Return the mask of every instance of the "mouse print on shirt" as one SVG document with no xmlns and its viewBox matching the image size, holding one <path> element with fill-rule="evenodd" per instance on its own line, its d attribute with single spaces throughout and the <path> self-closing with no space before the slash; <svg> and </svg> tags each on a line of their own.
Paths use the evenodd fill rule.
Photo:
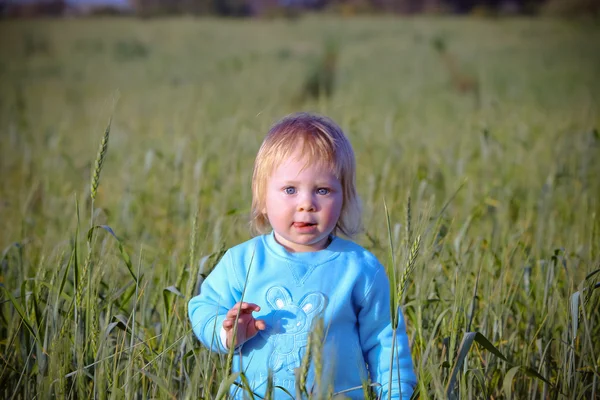
<svg viewBox="0 0 600 400">
<path fill-rule="evenodd" d="M 295 303 L 289 291 L 281 286 L 273 286 L 266 292 L 266 302 L 273 311 L 266 317 L 267 329 L 260 332 L 263 337 L 273 345 L 273 351 L 269 359 L 268 367 L 276 372 L 285 367 L 288 371 L 293 373 L 294 369 L 300 366 L 303 352 L 308 342 L 308 337 L 314 317 L 324 310 L 326 303 L 326 298 L 324 294 L 319 292 L 310 292 L 303 296 L 301 300 Z"/>
</svg>

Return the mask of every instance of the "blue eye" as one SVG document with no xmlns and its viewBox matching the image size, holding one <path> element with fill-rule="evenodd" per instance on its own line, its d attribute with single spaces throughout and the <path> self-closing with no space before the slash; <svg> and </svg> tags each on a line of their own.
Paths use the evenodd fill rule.
<svg viewBox="0 0 600 400">
<path fill-rule="evenodd" d="M 326 188 L 321 188 L 317 189 L 317 194 L 322 195 L 326 195 L 330 193 L 330 189 Z"/>
<path fill-rule="evenodd" d="M 284 190 L 285 194 L 292 195 L 296 193 L 296 188 L 294 187 L 285 187 Z"/>
</svg>

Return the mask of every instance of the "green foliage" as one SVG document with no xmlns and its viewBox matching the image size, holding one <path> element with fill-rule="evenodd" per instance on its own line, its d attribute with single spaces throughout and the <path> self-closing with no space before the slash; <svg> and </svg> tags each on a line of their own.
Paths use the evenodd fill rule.
<svg viewBox="0 0 600 400">
<path fill-rule="evenodd" d="M 247 228 L 253 158 L 271 122 L 295 110 L 288 101 L 307 86 L 306 61 L 314 54 L 335 55 L 334 89 L 305 98 L 303 107 L 332 116 L 349 133 L 357 158 L 357 188 L 363 202 L 365 234 L 357 238 L 388 267 L 394 296 L 406 319 L 421 398 L 588 398 L 599 392 L 600 263 L 600 172 L 599 55 L 600 31 L 595 26 L 548 20 L 397 19 L 365 17 L 351 21 L 308 16 L 292 24 L 275 21 L 102 19 L 4 22 L 0 39 L 0 89 L 0 222 L 0 398 L 214 398 L 226 394 L 235 378 L 248 395 L 248 377 L 227 374 L 228 358 L 208 353 L 193 336 L 187 316 L 187 302 L 227 248 L 251 237 Z M 475 71 L 480 99 L 477 107 L 448 84 L 449 67 L 432 48 L 441 36 L 460 65 Z M 298 371 L 300 382 L 306 382 L 309 363 L 319 364 L 323 331 L 316 330 L 305 362 Z M 334 30 L 340 42 L 328 50 L 323 45 Z M 364 382 L 363 393 L 378 392 L 377 383 Z M 117 107 L 111 107 L 110 100 L 117 88 L 122 94 Z M 323 380 L 318 393 L 331 394 L 331 386 Z M 299 385 L 298 391 L 307 395 L 311 389 Z M 110 136 L 105 124 L 111 117 Z M 55 67 L 61 74 L 45 73 Z"/>
<path fill-rule="evenodd" d="M 125 61 L 130 61 L 138 59 L 142 59 L 147 57 L 150 51 L 149 47 L 140 41 L 138 40 L 131 39 L 127 40 L 123 40 L 119 41 L 114 45 L 113 52 L 115 60 L 124 62 Z"/>
<path fill-rule="evenodd" d="M 23 47 L 24 53 L 26 57 L 30 57 L 38 55 L 48 55 L 51 51 L 51 46 L 48 40 L 44 37 L 35 32 L 27 32 L 23 34 Z"/>
<path fill-rule="evenodd" d="M 332 96 L 335 86 L 337 67 L 339 55 L 339 44 L 329 39 L 325 44 L 323 52 L 318 59 L 314 60 L 311 66 L 308 74 L 304 81 L 300 98 L 303 101 L 309 99 L 318 99 L 322 97 L 328 98 Z"/>
</svg>

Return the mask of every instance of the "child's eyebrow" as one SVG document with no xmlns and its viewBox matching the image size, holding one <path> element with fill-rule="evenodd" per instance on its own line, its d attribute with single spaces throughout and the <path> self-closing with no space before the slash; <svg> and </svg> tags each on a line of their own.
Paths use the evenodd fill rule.
<svg viewBox="0 0 600 400">
<path fill-rule="evenodd" d="M 334 180 L 320 180 L 312 183 L 315 186 L 334 186 L 335 182 Z M 295 180 L 288 180 L 284 179 L 281 183 L 284 185 L 301 185 L 302 183 L 301 181 Z"/>
<path fill-rule="evenodd" d="M 302 183 L 301 182 L 293 180 L 284 180 L 279 183 L 283 186 L 298 186 Z"/>
</svg>

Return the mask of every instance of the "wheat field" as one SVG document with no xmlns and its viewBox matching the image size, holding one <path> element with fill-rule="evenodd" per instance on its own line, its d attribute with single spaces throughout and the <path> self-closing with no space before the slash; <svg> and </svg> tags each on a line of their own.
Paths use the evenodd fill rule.
<svg viewBox="0 0 600 400">
<path fill-rule="evenodd" d="M 252 160 L 271 123 L 290 112 L 305 110 L 327 114 L 341 125 L 354 145 L 358 166 L 358 190 L 363 202 L 365 231 L 357 240 L 379 258 L 400 287 L 397 300 L 405 314 L 421 399 L 456 398 L 587 399 L 600 397 L 600 235 L 600 28 L 590 23 L 544 19 L 412 18 L 307 16 L 298 20 L 136 19 L 125 18 L 0 21 L 0 397 L 8 399 L 73 398 L 83 399 L 218 398 L 228 378 L 227 360 L 207 353 L 192 335 L 185 305 L 225 249 L 251 237 L 248 228 Z M 331 68 L 332 92 L 313 95 L 305 90 L 312 76 L 324 68 Z M 321 62 L 332 47 L 335 68 Z"/>
</svg>

